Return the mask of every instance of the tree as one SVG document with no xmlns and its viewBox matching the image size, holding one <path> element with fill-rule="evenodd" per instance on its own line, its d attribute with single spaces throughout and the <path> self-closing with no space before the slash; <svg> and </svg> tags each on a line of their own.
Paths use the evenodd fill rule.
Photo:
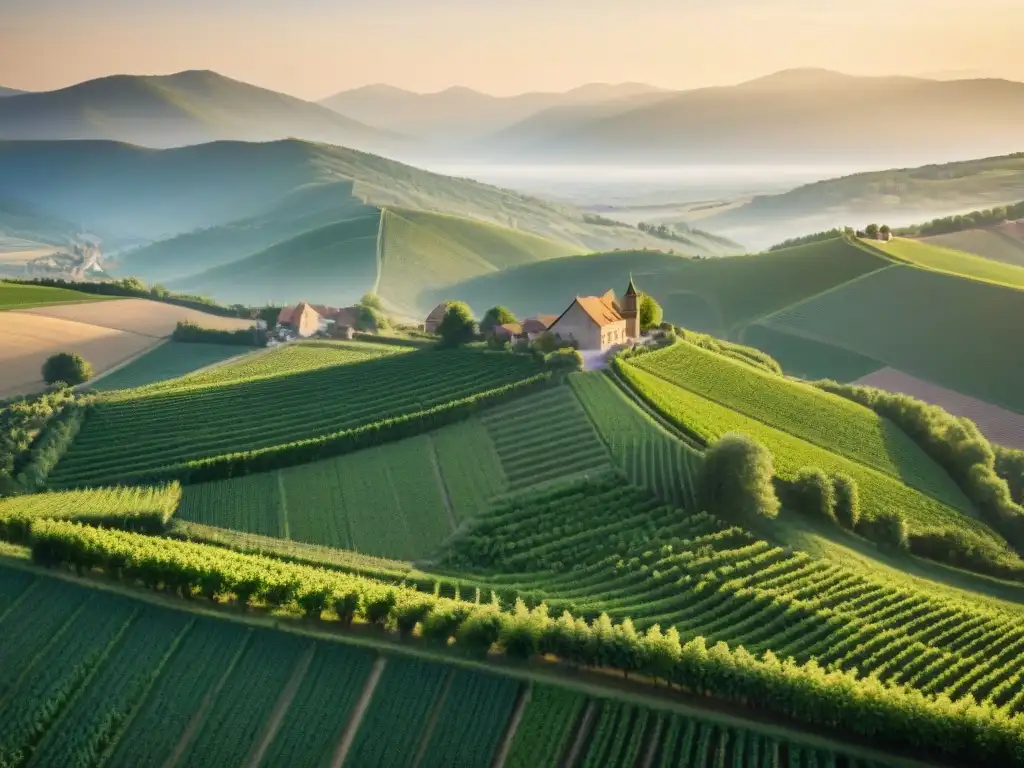
<svg viewBox="0 0 1024 768">
<path fill-rule="evenodd" d="M 860 519 L 860 509 L 858 487 L 855 480 L 846 473 L 834 473 L 832 477 L 835 499 L 835 511 L 838 522 L 844 527 L 851 531 L 855 529 Z"/>
<path fill-rule="evenodd" d="M 367 293 L 359 300 L 359 306 L 368 308 L 383 312 L 385 311 L 383 303 L 379 296 L 373 293 Z"/>
<path fill-rule="evenodd" d="M 48 384 L 53 384 L 57 382 L 63 382 L 71 386 L 77 385 L 85 382 L 92 378 L 93 372 L 91 365 L 76 353 L 59 353 L 47 359 L 42 369 L 43 380 Z"/>
<path fill-rule="evenodd" d="M 662 322 L 663 312 L 662 308 L 654 298 L 644 293 L 641 299 L 639 309 L 639 322 L 641 331 L 645 331 L 658 326 Z"/>
<path fill-rule="evenodd" d="M 476 332 L 476 322 L 469 307 L 466 303 L 457 301 L 448 303 L 445 314 L 437 329 L 444 346 L 459 346 L 472 340 Z"/>
<path fill-rule="evenodd" d="M 836 522 L 836 496 L 831 479 L 821 469 L 808 467 L 800 469 L 794 483 L 796 495 L 796 505 L 800 511 L 811 516 L 823 517 L 833 522 Z"/>
<path fill-rule="evenodd" d="M 532 347 L 543 355 L 551 354 L 559 348 L 559 339 L 549 331 L 544 331 L 535 338 L 532 343 Z"/>
<path fill-rule="evenodd" d="M 480 323 L 480 329 L 481 333 L 488 335 L 492 333 L 495 327 L 506 324 L 518 322 L 515 315 L 505 307 L 500 305 L 491 308 L 485 314 Z"/>
<path fill-rule="evenodd" d="M 891 228 L 886 223 L 879 228 L 879 234 L 884 237 L 891 236 Z"/>
<path fill-rule="evenodd" d="M 768 449 L 747 436 L 728 432 L 707 449 L 701 474 L 700 487 L 705 509 L 722 517 L 749 521 L 760 517 L 776 518 L 780 506 L 772 481 L 774 471 L 772 454 Z"/>
<path fill-rule="evenodd" d="M 866 236 L 873 239 L 877 239 L 879 234 L 879 226 L 873 223 L 868 225 L 864 231 L 865 231 Z"/>
<path fill-rule="evenodd" d="M 389 318 L 380 310 L 372 306 L 364 305 L 359 305 L 357 315 L 357 330 L 374 333 L 387 328 L 390 324 Z"/>
</svg>

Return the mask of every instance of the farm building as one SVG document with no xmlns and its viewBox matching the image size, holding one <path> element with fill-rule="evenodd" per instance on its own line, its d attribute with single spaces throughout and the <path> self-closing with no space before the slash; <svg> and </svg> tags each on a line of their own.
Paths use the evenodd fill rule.
<svg viewBox="0 0 1024 768">
<path fill-rule="evenodd" d="M 294 308 L 287 324 L 300 338 L 312 336 L 323 328 L 324 320 L 320 314 L 308 303 L 302 302 Z"/>
<path fill-rule="evenodd" d="M 427 316 L 424 323 L 424 330 L 429 333 L 436 333 L 438 327 L 442 321 L 447 310 L 447 303 L 440 303 Z"/>
<path fill-rule="evenodd" d="M 329 331 L 336 326 L 347 326 L 355 329 L 358 319 L 358 308 L 354 307 L 337 308 L 325 305 L 316 305 L 302 302 L 298 305 L 285 307 L 279 312 L 277 323 L 280 327 L 291 330 L 301 337 L 311 335 L 317 331 Z M 300 332 L 296 319 L 299 315 L 299 311 L 301 307 L 306 307 L 315 312 L 318 318 L 316 327 L 311 332 Z M 305 331 L 310 327 L 308 319 Z"/>
<path fill-rule="evenodd" d="M 602 296 L 577 297 L 563 313 L 547 329 L 563 341 L 574 342 L 580 350 L 606 350 L 639 338 L 639 297 L 631 277 L 621 304 L 616 298 L 614 292 L 610 290 Z"/>
<path fill-rule="evenodd" d="M 523 325 L 519 323 L 507 323 L 494 327 L 493 332 L 494 337 L 502 341 L 507 341 L 514 344 L 524 333 Z"/>
</svg>

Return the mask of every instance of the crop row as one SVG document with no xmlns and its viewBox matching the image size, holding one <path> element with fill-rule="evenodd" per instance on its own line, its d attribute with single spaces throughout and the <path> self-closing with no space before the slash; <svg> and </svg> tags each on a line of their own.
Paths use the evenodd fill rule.
<svg viewBox="0 0 1024 768">
<path fill-rule="evenodd" d="M 95 484 L 107 479 L 216 456 L 255 451 L 319 437 L 422 412 L 524 380 L 537 370 L 529 362 L 515 356 L 486 355 L 478 353 L 421 351 L 355 365 L 219 388 L 206 388 L 183 395 L 160 395 L 97 405 L 87 419 L 72 448 L 49 477 L 55 484 Z"/>
<path fill-rule="evenodd" d="M 780 549 L 703 515 L 687 515 L 652 502 L 647 494 L 619 486 L 613 479 L 603 484 L 584 484 L 507 502 L 480 519 L 471 531 L 453 540 L 443 565 L 451 572 L 494 589 L 507 601 L 519 595 L 534 603 L 544 598 L 554 611 L 568 609 L 592 618 L 604 611 L 619 619 L 631 618 L 641 630 L 656 623 L 675 626 L 684 640 L 701 636 L 804 662 L 814 660 L 877 675 L 883 680 L 962 700 L 966 695 L 1018 712 L 1022 700 L 1024 661 L 1016 651 L 1024 646 L 1024 626 L 1017 617 L 960 600 L 885 581 L 853 569 Z"/>
<path fill-rule="evenodd" d="M 702 634 L 685 641 L 674 628 L 666 633 L 652 624 L 642 635 L 629 620 L 615 626 L 606 613 L 589 623 L 566 614 L 556 620 L 549 617 L 545 606 L 531 611 L 520 601 L 512 612 L 501 612 L 499 605 L 453 600 L 351 576 L 191 544 L 52 521 L 33 523 L 33 556 L 38 563 L 100 570 L 125 581 L 180 594 L 284 608 L 346 625 L 356 618 L 407 636 L 419 625 L 425 642 L 453 647 L 481 659 L 495 646 L 516 659 L 547 653 L 571 663 L 641 671 L 689 690 L 729 701 L 755 702 L 777 714 L 817 726 L 838 728 L 881 745 L 909 747 L 952 759 L 968 754 L 1009 765 L 1024 748 L 1020 719 L 992 706 L 980 707 L 967 696 L 951 708 L 948 699 L 932 699 L 917 690 L 887 686 L 876 678 L 861 679 L 853 672 L 781 661 L 772 653 L 757 655 L 721 643 L 711 648 Z M 745 580 L 756 584 L 762 568 L 747 568 L 746 557 L 761 558 L 767 550 L 753 543 L 718 553 L 703 546 L 678 558 L 680 571 L 693 564 L 705 578 L 681 577 L 668 582 L 678 601 L 717 604 L 715 623 L 738 611 L 773 611 L 781 604 L 795 613 L 794 619 L 818 621 L 817 630 L 804 632 L 812 644 L 827 634 L 852 630 L 865 640 L 851 649 L 851 659 L 900 625 L 901 612 L 909 604 L 914 612 L 930 599 L 925 592 L 905 598 L 894 589 L 880 584 L 869 597 L 854 602 L 865 613 L 861 616 L 844 595 L 801 601 L 784 593 L 766 594 L 745 585 Z M 641 550 L 628 558 L 633 570 L 625 574 L 642 588 L 651 570 L 641 567 Z M 876 623 L 879 602 L 897 609 L 886 614 L 887 628 Z M 1014 631 L 1015 622 L 995 614 L 986 620 Z M 942 649 L 951 661 L 957 660 L 956 647 L 947 642 Z M 742 575 L 716 588 L 717 582 L 733 572 Z M 742 534 L 728 530 L 721 531 L 724 541 Z M 928 609 L 936 611 L 950 608 L 935 601 Z M 710 614 L 699 605 L 695 616 L 706 618 Z M 724 565 L 709 572 L 719 554 Z M 655 543 L 657 553 L 674 554 Z M 785 553 L 767 551 L 775 559 Z"/>
<path fill-rule="evenodd" d="M 682 342 L 652 353 L 632 358 L 629 364 L 774 428 L 854 461 L 890 475 L 956 509 L 970 511 L 970 504 L 948 474 L 919 448 L 913 440 L 893 423 L 858 404 L 823 392 L 808 385 L 756 370 L 689 343 Z"/>
</svg>

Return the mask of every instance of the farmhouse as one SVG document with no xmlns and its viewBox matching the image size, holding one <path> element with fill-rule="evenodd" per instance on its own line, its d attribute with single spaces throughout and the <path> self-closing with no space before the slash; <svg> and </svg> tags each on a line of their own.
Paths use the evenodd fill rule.
<svg viewBox="0 0 1024 768">
<path fill-rule="evenodd" d="M 318 331 L 328 331 L 335 327 L 344 326 L 356 328 L 358 319 L 358 307 L 348 307 L 340 308 L 323 305 L 302 302 L 297 305 L 285 307 L 279 312 L 277 323 L 280 327 L 293 331 L 300 337 L 310 336 Z M 314 312 L 316 318 L 312 318 L 308 311 Z"/>
<path fill-rule="evenodd" d="M 429 333 L 436 333 L 438 327 L 442 321 L 447 310 L 447 303 L 440 303 L 427 316 L 424 323 L 424 330 Z"/>
<path fill-rule="evenodd" d="M 639 297 L 631 277 L 622 301 L 617 301 L 614 292 L 610 290 L 602 296 L 576 297 L 572 303 L 547 329 L 562 341 L 574 342 L 580 350 L 606 350 L 639 338 Z"/>
</svg>

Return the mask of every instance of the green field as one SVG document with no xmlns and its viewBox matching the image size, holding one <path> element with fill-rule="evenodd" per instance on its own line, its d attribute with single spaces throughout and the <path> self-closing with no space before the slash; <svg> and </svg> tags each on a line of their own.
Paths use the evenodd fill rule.
<svg viewBox="0 0 1024 768">
<path fill-rule="evenodd" d="M 969 516 L 969 509 L 957 509 L 909 486 L 891 475 L 822 448 L 793 435 L 741 414 L 693 392 L 632 366 L 623 366 L 623 374 L 630 384 L 664 415 L 710 442 L 731 431 L 747 434 L 766 446 L 773 453 L 776 473 L 783 478 L 793 478 L 803 467 L 816 467 L 826 472 L 845 472 L 857 481 L 860 491 L 862 517 L 869 520 L 893 509 L 906 519 L 912 531 L 956 531 L 984 546 L 998 550 L 1011 562 L 1017 559 L 1006 543 L 985 524 Z"/>
<path fill-rule="evenodd" d="M 757 421 L 863 465 L 887 474 L 949 506 L 970 515 L 977 513 L 952 478 L 905 433 L 894 424 L 866 408 L 843 398 L 825 393 L 811 386 L 759 371 L 683 341 L 662 350 L 632 359 L 630 364 Z"/>
<path fill-rule="evenodd" d="M 725 759 L 724 753 L 758 755 L 757 761 L 742 764 L 771 766 L 770 755 L 806 755 L 809 748 L 780 729 L 747 728 L 646 705 L 617 703 L 608 699 L 433 662 L 408 659 L 223 620 L 205 618 L 6 568 L 0 568 L 0 629 L 19 628 L 1 648 L 0 756 L 7 765 L 107 765 L 122 768 L 155 768 L 171 761 L 186 765 L 324 766 L 337 756 L 347 731 L 354 728 L 345 766 L 407 766 L 419 755 L 423 765 L 490 766 L 504 738 L 512 738 L 507 766 L 555 766 L 566 756 L 578 739 L 585 745 L 581 764 L 628 767 L 638 756 L 653 750 L 661 765 L 687 764 L 682 749 L 696 759 L 701 744 L 709 761 Z M 526 696 L 524 715 L 513 733 L 509 730 L 520 693 Z M 843 754 L 820 747 L 817 756 L 825 767 Z M 366 695 L 369 704 L 361 720 L 354 720 L 357 701 Z M 375 663 L 383 671 L 374 688 L 369 685 Z"/>
<path fill-rule="evenodd" d="M 29 308 L 50 305 L 102 300 L 108 298 L 61 288 L 17 284 L 0 281 L 0 310 Z"/>
<path fill-rule="evenodd" d="M 96 404 L 69 452 L 50 476 L 51 483 L 59 487 L 121 482 L 134 476 L 150 477 L 189 467 L 191 462 L 243 452 L 264 451 L 404 416 L 411 416 L 445 404 L 525 380 L 539 371 L 529 357 L 461 350 L 439 351 L 431 349 L 383 355 L 366 360 L 366 347 L 356 344 L 312 346 L 303 350 L 303 356 L 312 356 L 314 365 L 282 375 L 277 365 L 294 357 L 288 349 L 263 354 L 254 359 L 203 374 L 193 380 L 186 378 L 166 386 L 132 391 Z"/>
<path fill-rule="evenodd" d="M 381 265 L 375 292 L 384 297 L 390 305 L 414 314 L 428 312 L 436 303 L 429 296 L 429 291 L 483 274 L 496 273 L 507 268 L 561 256 L 571 256 L 580 252 L 581 248 L 494 224 L 431 212 L 389 208 L 383 212 L 380 249 Z"/>
<path fill-rule="evenodd" d="M 874 245 L 884 252 L 900 260 L 938 271 L 1015 288 L 1024 288 L 1024 267 L 1000 262 L 962 251 L 939 246 L 919 240 L 903 238 L 896 238 L 888 242 L 880 242 Z"/>
<path fill-rule="evenodd" d="M 787 308 L 765 320 L 767 327 L 800 335 L 843 348 L 937 384 L 1019 412 L 1024 412 L 1024 358 L 1019 353 L 1019 320 L 1024 314 L 1024 292 L 909 266 L 892 265 L 825 294 Z"/>
<path fill-rule="evenodd" d="M 841 347 L 832 345 L 780 329 L 767 323 L 758 322 L 747 326 L 740 336 L 740 340 L 769 354 L 779 362 L 786 374 L 810 380 L 831 379 L 842 382 L 855 381 L 886 366 L 879 362 Z"/>
<path fill-rule="evenodd" d="M 89 389 L 99 391 L 135 388 L 187 375 L 198 370 L 247 353 L 252 350 L 236 345 L 225 345 L 168 341 L 122 367 L 89 385 Z"/>
<path fill-rule="evenodd" d="M 943 248 L 964 252 L 1013 266 L 1024 267 L 1024 241 L 1011 236 L 994 228 L 971 229 L 920 238 L 923 242 Z"/>
<path fill-rule="evenodd" d="M 606 253 L 579 258 L 554 259 L 464 281 L 434 294 L 435 298 L 455 297 L 468 301 L 475 309 L 504 304 L 523 317 L 535 313 L 559 313 L 571 302 L 573 293 L 600 295 L 610 288 L 622 292 L 631 273 L 639 290 L 648 292 L 664 306 L 665 320 L 691 329 L 732 338 L 749 322 L 887 265 L 884 257 L 839 239 L 764 254 L 695 260 L 664 254 L 641 252 Z"/>
</svg>

